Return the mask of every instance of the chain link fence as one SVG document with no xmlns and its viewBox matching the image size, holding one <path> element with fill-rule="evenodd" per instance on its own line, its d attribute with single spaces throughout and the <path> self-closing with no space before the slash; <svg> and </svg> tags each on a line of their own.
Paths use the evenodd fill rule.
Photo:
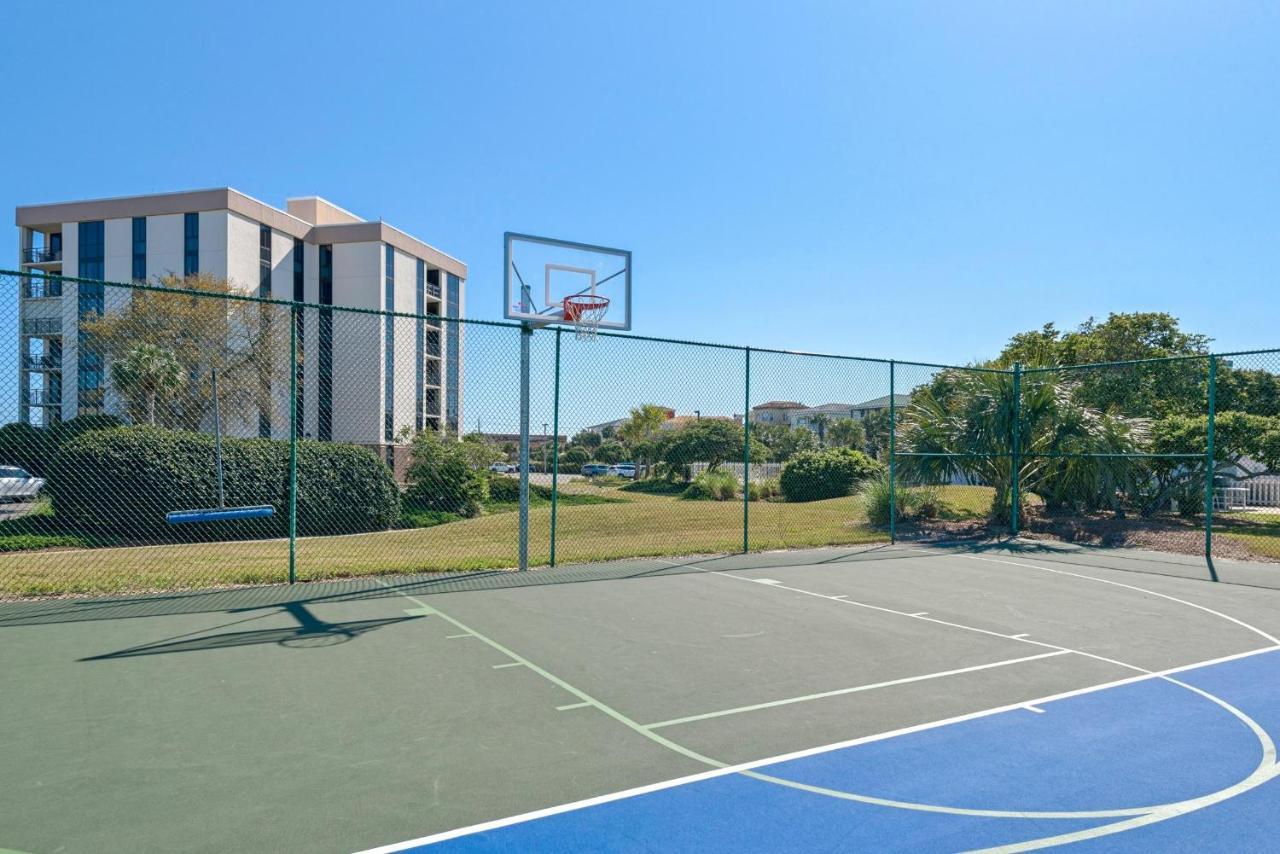
<svg viewBox="0 0 1280 854">
<path fill-rule="evenodd" d="M 1280 562 L 1280 353 L 1275 351 L 1078 366 L 957 367 L 693 343 L 615 334 L 584 341 L 567 331 L 444 317 L 438 290 L 419 288 L 416 304 L 360 308 L 272 301 L 230 291 L 226 282 L 201 275 L 141 285 L 0 272 L 0 598 L 138 593 L 405 573 L 511 569 L 520 563 L 520 478 L 529 478 L 527 555 L 531 566 L 913 540 L 969 543 L 1050 542 L 1154 554 Z M 527 334 L 531 361 L 528 472 L 521 473 L 520 349 Z"/>
</svg>

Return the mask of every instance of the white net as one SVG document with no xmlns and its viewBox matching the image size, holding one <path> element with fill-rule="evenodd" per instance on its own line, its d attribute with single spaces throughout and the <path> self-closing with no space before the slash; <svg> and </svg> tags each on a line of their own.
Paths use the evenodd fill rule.
<svg viewBox="0 0 1280 854">
<path fill-rule="evenodd" d="M 564 298 L 563 305 L 565 319 L 574 325 L 576 336 L 580 339 L 592 339 L 596 337 L 601 322 L 607 313 L 610 301 L 608 298 L 596 295 L 577 295 Z"/>
</svg>

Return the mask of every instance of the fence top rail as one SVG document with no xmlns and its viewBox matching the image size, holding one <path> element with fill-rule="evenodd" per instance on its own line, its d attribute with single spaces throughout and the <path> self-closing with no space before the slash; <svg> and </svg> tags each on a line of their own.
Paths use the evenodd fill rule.
<svg viewBox="0 0 1280 854">
<path fill-rule="evenodd" d="M 467 318 L 452 318 L 441 315 L 421 314 L 302 302 L 269 298 L 234 292 L 219 293 L 166 287 L 138 282 L 121 282 L 68 276 L 36 270 L 15 270 L 0 268 L 0 278 L 36 279 L 75 284 L 86 284 L 152 292 L 180 294 L 202 298 L 228 300 L 292 308 L 328 310 L 352 314 L 409 319 L 428 319 L 468 325 L 520 329 L 524 326 L 517 322 Z M 639 335 L 619 332 L 599 331 L 598 336 L 602 337 L 736 351 L 852 361 L 890 366 L 908 366 L 960 371 L 1013 375 L 1014 370 L 981 366 L 964 366 L 896 359 L 771 348 Z M 1280 354 L 1280 348 L 1197 354 L 1072 365 L 1022 367 L 1023 374 L 1096 369 L 1258 355 Z"/>
</svg>

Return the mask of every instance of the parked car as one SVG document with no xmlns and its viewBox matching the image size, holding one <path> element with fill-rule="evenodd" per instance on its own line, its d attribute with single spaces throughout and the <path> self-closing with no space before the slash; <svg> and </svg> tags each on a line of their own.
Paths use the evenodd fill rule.
<svg viewBox="0 0 1280 854">
<path fill-rule="evenodd" d="M 0 466 L 0 502 L 17 501 L 30 501 L 36 498 L 45 485 L 45 481 L 32 475 L 20 468 L 12 466 Z"/>
<path fill-rule="evenodd" d="M 610 466 L 600 463 L 587 463 L 581 467 L 581 474 L 588 477 L 591 477 L 608 474 L 610 470 Z"/>
<path fill-rule="evenodd" d="M 497 462 L 489 466 L 489 471 L 497 473 L 509 474 L 514 473 L 518 473 L 518 466 L 503 462 Z"/>
<path fill-rule="evenodd" d="M 610 466 L 608 469 L 608 474 L 630 479 L 634 479 L 637 473 L 637 469 L 635 463 L 621 463 Z"/>
</svg>

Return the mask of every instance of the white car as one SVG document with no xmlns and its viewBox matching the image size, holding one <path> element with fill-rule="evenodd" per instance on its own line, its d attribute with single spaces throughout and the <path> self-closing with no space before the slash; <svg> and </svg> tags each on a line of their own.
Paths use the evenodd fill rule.
<svg viewBox="0 0 1280 854">
<path fill-rule="evenodd" d="M 625 463 L 610 466 L 608 472 L 611 475 L 617 476 L 630 479 L 635 479 L 637 471 L 635 464 Z"/>
<path fill-rule="evenodd" d="M 46 484 L 44 480 L 33 476 L 23 469 L 12 466 L 0 466 L 0 502 L 17 501 L 30 501 L 35 499 Z"/>
<path fill-rule="evenodd" d="M 497 473 L 509 474 L 518 473 L 518 467 L 511 464 L 501 462 L 497 462 L 489 466 L 489 471 Z"/>
</svg>

